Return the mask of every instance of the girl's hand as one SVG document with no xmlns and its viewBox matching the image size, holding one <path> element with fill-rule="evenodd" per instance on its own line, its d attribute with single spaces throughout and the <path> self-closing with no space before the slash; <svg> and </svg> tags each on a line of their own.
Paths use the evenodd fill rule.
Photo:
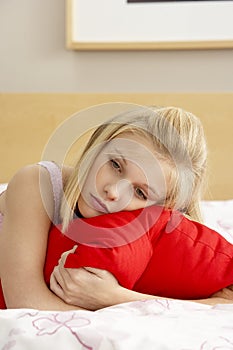
<svg viewBox="0 0 233 350">
<path fill-rule="evenodd" d="M 63 253 L 59 261 L 59 265 L 55 267 L 50 279 L 50 289 L 59 297 L 69 304 L 85 308 L 91 310 L 95 310 L 118 303 L 119 302 L 118 297 L 122 288 L 112 274 L 105 270 L 88 267 L 78 268 L 64 268 L 64 264 L 68 255 L 76 250 L 76 246 L 71 250 Z"/>
</svg>

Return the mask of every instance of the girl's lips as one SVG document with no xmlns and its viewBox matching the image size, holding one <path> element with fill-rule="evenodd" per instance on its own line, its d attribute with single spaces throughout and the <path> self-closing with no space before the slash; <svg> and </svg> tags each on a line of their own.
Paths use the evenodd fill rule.
<svg viewBox="0 0 233 350">
<path fill-rule="evenodd" d="M 105 204 L 99 199 L 93 195 L 91 193 L 91 203 L 94 209 L 96 209 L 98 211 L 106 213 L 110 213 L 109 212 Z"/>
</svg>

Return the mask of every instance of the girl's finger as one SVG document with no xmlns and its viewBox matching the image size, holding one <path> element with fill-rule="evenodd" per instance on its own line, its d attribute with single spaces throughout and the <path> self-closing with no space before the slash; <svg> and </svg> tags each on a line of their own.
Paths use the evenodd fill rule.
<svg viewBox="0 0 233 350">
<path fill-rule="evenodd" d="M 52 274 L 56 282 L 56 284 L 58 284 L 59 285 L 61 289 L 63 289 L 65 284 L 65 280 L 60 272 L 60 271 L 58 266 L 57 265 L 54 269 Z"/>
<path fill-rule="evenodd" d="M 101 269 L 90 267 L 84 267 L 85 270 L 100 277 L 103 277 L 107 275 L 112 275 L 106 270 Z"/>
<path fill-rule="evenodd" d="M 50 288 L 56 295 L 62 299 L 63 299 L 64 295 L 63 289 L 61 287 L 57 281 L 53 273 L 52 274 L 50 278 Z"/>
<path fill-rule="evenodd" d="M 72 249 L 63 253 L 62 254 L 60 259 L 59 260 L 59 264 L 63 264 L 64 266 L 67 257 L 69 254 L 74 253 L 77 248 L 77 245 L 75 245 Z"/>
</svg>

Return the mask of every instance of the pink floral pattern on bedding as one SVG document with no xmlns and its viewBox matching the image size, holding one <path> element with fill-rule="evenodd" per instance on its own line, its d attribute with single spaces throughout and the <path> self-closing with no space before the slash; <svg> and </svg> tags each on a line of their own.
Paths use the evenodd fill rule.
<svg viewBox="0 0 233 350">
<path fill-rule="evenodd" d="M 54 312 L 27 310 L 0 310 L 0 350 L 23 350 L 27 349 L 40 350 L 55 348 L 59 350 L 67 349 L 72 350 L 86 349 L 95 350 L 110 350 L 114 349 L 123 350 L 139 349 L 152 350 L 156 349 L 187 350 L 198 350 L 233 349 L 233 305 L 218 305 L 214 307 L 186 301 L 167 300 L 155 299 L 155 300 L 127 303 L 103 309 L 95 312 L 85 311 Z"/>
<path fill-rule="evenodd" d="M 39 331 L 35 334 L 38 336 L 49 335 L 55 335 L 60 329 L 64 327 L 76 338 L 77 342 L 81 344 L 84 349 L 92 350 L 92 347 L 88 345 L 79 337 L 78 332 L 79 328 L 86 326 L 90 324 L 90 320 L 87 318 L 76 315 L 78 314 L 55 313 L 57 314 L 52 314 L 35 319 L 32 323 L 34 328 L 35 328 Z"/>
</svg>

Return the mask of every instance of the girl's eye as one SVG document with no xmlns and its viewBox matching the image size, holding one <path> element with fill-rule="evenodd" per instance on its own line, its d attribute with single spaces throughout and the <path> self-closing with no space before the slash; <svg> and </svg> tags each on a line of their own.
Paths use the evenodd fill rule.
<svg viewBox="0 0 233 350">
<path fill-rule="evenodd" d="M 139 188 L 137 187 L 135 190 L 136 194 L 140 199 L 147 200 L 147 198 L 143 191 Z"/>
<path fill-rule="evenodd" d="M 122 170 L 121 169 L 121 166 L 120 165 L 116 160 L 112 159 L 110 161 L 113 168 L 117 170 L 118 171 Z"/>
</svg>

